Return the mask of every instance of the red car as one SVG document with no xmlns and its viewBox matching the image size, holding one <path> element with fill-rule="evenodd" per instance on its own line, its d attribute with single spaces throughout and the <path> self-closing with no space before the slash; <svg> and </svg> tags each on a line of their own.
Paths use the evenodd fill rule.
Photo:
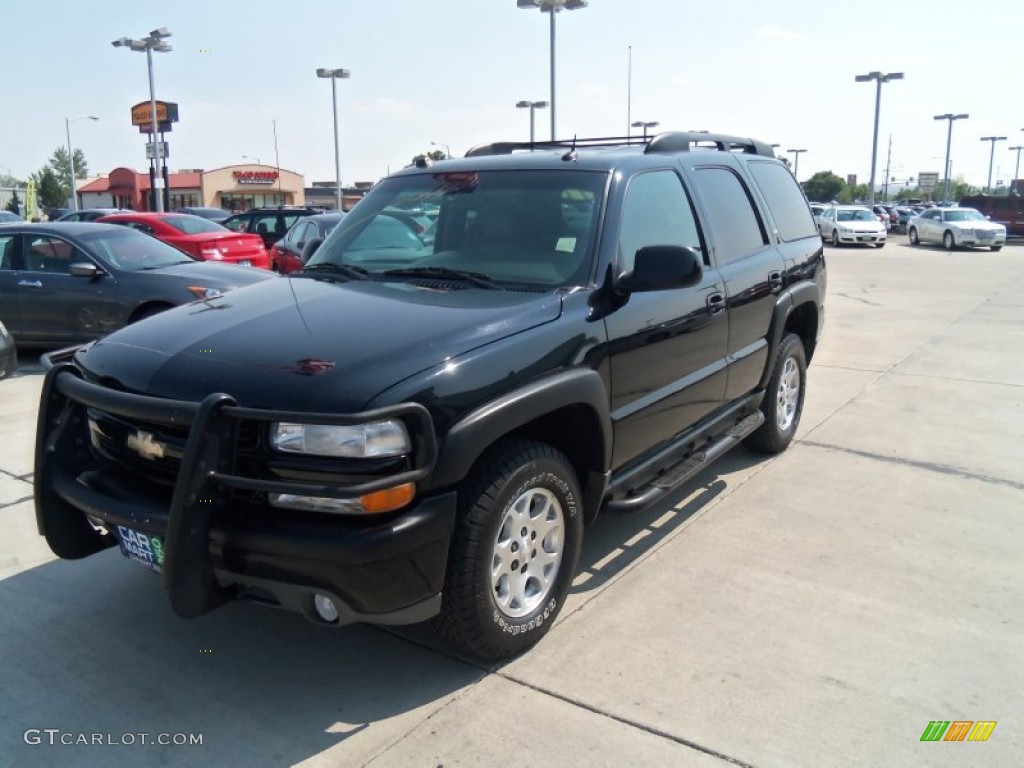
<svg viewBox="0 0 1024 768">
<path fill-rule="evenodd" d="M 199 259 L 269 269 L 270 261 L 261 237 L 257 235 L 234 232 L 210 220 L 194 215 L 175 213 L 136 212 L 110 215 L 101 218 L 96 221 L 127 226 L 153 236 Z"/>
</svg>

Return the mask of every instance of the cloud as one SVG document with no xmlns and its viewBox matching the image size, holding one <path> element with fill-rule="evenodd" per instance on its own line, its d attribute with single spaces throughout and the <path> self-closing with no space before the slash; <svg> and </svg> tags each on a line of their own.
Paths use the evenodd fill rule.
<svg viewBox="0 0 1024 768">
<path fill-rule="evenodd" d="M 760 39 L 780 41 L 792 41 L 801 39 L 800 35 L 794 32 L 775 25 L 766 25 L 758 29 L 755 34 Z"/>
</svg>

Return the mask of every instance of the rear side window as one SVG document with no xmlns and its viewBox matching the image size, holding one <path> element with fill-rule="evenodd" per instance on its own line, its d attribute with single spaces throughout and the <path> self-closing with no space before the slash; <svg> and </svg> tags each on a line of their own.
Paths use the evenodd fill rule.
<svg viewBox="0 0 1024 768">
<path fill-rule="evenodd" d="M 697 169 L 696 182 L 705 204 L 707 220 L 712 231 L 717 266 L 721 267 L 741 259 L 767 245 L 767 236 L 747 189 L 737 175 L 729 169 L 714 167 Z"/>
<path fill-rule="evenodd" d="M 808 204 L 795 179 L 787 169 L 774 163 L 760 162 L 750 162 L 748 167 L 765 200 L 775 222 L 781 239 L 785 241 L 791 241 L 811 237 L 817 237 L 818 233 L 809 211 Z"/>
</svg>

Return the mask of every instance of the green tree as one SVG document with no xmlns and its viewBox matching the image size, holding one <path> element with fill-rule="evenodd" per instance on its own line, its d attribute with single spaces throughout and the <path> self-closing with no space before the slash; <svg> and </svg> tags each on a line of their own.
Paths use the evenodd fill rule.
<svg viewBox="0 0 1024 768">
<path fill-rule="evenodd" d="M 815 174 L 809 179 L 803 183 L 803 187 L 809 200 L 827 202 L 837 198 L 841 190 L 846 186 L 843 179 L 830 171 L 823 171 Z"/>
<path fill-rule="evenodd" d="M 867 200 L 869 196 L 868 184 L 860 184 L 852 186 L 845 184 L 835 199 L 840 203 L 845 204 L 850 204 L 860 200 Z"/>
<path fill-rule="evenodd" d="M 426 157 L 432 160 L 437 161 L 441 160 L 448 159 L 447 155 L 444 151 L 438 150 L 434 150 L 426 153 Z"/>
<path fill-rule="evenodd" d="M 44 207 L 62 207 L 66 205 L 67 198 L 52 168 L 48 165 L 42 168 L 35 176 L 39 204 Z"/>
<path fill-rule="evenodd" d="M 12 197 L 8 202 L 5 208 L 6 211 L 21 215 L 21 203 L 16 190 L 13 193 Z"/>
<path fill-rule="evenodd" d="M 70 168 L 67 149 L 63 147 L 59 147 L 53 152 L 47 164 L 54 172 L 63 192 L 64 200 L 70 199 Z M 83 152 L 76 147 L 73 154 L 75 175 L 76 179 L 86 178 L 88 174 L 88 165 Z"/>
</svg>

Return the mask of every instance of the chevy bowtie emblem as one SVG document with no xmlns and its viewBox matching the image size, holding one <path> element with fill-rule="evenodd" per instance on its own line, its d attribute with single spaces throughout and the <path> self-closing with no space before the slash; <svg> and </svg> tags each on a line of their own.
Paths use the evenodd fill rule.
<svg viewBox="0 0 1024 768">
<path fill-rule="evenodd" d="M 126 441 L 126 446 L 131 449 L 135 450 L 141 457 L 149 460 L 153 460 L 165 457 L 165 444 L 154 439 L 152 434 L 144 431 L 138 431 L 128 437 Z"/>
</svg>

